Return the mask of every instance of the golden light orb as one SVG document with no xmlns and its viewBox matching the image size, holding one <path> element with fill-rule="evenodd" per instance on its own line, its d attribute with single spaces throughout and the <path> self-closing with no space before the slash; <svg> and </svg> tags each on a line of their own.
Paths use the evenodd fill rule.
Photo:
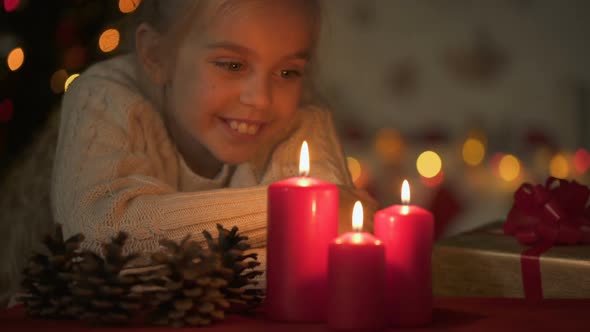
<svg viewBox="0 0 590 332">
<path fill-rule="evenodd" d="M 7 58 L 7 64 L 8 66 L 11 71 L 15 71 L 19 69 L 22 65 L 24 62 L 24 52 L 22 48 L 18 47 L 10 51 Z"/>
<path fill-rule="evenodd" d="M 498 167 L 498 172 L 500 177 L 505 181 L 510 182 L 518 178 L 520 174 L 521 168 L 520 161 L 514 155 L 508 154 L 503 156 L 500 160 Z"/>
<path fill-rule="evenodd" d="M 430 178 L 434 177 L 441 171 L 442 167 L 442 161 L 440 157 L 436 152 L 432 151 L 426 151 L 421 153 L 418 158 L 416 163 L 417 169 L 420 175 L 426 178 Z"/>
<path fill-rule="evenodd" d="M 110 52 L 114 50 L 118 47 L 120 40 L 120 32 L 116 29 L 107 29 L 100 35 L 99 40 L 99 46 L 100 50 L 106 53 Z"/>
<path fill-rule="evenodd" d="M 468 138 L 463 145 L 462 152 L 463 159 L 465 163 L 471 166 L 476 166 L 480 164 L 483 160 L 485 156 L 485 146 L 483 142 L 478 139 L 474 138 Z"/>
</svg>

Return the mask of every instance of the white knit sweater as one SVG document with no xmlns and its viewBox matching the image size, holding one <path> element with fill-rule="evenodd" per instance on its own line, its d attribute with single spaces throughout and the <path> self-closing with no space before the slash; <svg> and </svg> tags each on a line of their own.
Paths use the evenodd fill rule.
<svg viewBox="0 0 590 332">
<path fill-rule="evenodd" d="M 99 252 L 101 243 L 108 240 L 120 230 L 130 234 L 127 251 L 148 253 L 159 248 L 158 240 L 165 238 L 179 240 L 189 233 L 200 240 L 202 230 L 214 231 L 217 222 L 229 228 L 236 225 L 254 247 L 263 248 L 266 242 L 267 210 L 267 185 L 280 179 L 297 175 L 300 145 L 304 139 L 310 143 L 311 175 L 349 188 L 353 187 L 335 131 L 330 113 L 310 105 L 298 112 L 299 118 L 290 137 L 278 145 L 264 163 L 251 162 L 233 167 L 225 166 L 215 179 L 207 179 L 193 173 L 185 163 L 169 136 L 160 113 L 138 90 L 133 56 L 120 56 L 93 66 L 72 83 L 64 97 L 61 115 L 61 123 L 52 179 L 51 197 L 54 219 L 64 225 L 65 237 L 80 232 L 86 235 L 85 247 Z"/>
</svg>

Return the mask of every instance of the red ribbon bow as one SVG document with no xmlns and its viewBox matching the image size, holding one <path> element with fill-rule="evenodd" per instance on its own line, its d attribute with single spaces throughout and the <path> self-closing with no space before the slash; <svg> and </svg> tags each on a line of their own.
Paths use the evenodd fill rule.
<svg viewBox="0 0 590 332">
<path fill-rule="evenodd" d="M 515 236 L 522 245 L 536 245 L 543 244 L 549 246 L 563 244 L 567 245 L 582 244 L 590 244 L 590 207 L 587 203 L 590 196 L 590 189 L 574 181 L 570 181 L 549 177 L 544 186 L 539 184 L 535 185 L 525 183 L 515 192 L 513 204 L 503 228 L 505 234 Z"/>
<path fill-rule="evenodd" d="M 590 194 L 590 189 L 574 181 L 569 182 L 565 180 L 549 177 L 544 185 L 523 184 L 515 193 L 514 202 L 503 228 L 505 234 L 515 236 L 521 244 L 531 246 L 523 251 L 521 255 L 521 266 L 524 298 L 536 300 L 543 298 L 543 289 L 539 257 L 556 244 L 590 244 L 590 209 L 587 205 Z"/>
</svg>

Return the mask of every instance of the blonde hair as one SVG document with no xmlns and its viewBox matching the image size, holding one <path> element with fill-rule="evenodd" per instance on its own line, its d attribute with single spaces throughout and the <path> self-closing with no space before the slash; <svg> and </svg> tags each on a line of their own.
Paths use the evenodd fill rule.
<svg viewBox="0 0 590 332">
<path fill-rule="evenodd" d="M 221 0 L 217 1 L 209 0 L 143 0 L 136 11 L 132 34 L 130 30 L 129 38 L 131 49 L 135 49 L 134 33 L 136 27 L 143 23 L 148 25 L 163 35 L 172 56 L 178 46 L 182 43 L 187 31 L 196 23 L 205 26 L 220 15 L 235 9 L 238 4 L 242 4 L 247 1 L 254 2 L 260 2 L 264 0 Z M 321 32 L 322 13 L 320 0 L 268 0 L 272 1 L 290 1 L 302 6 L 309 15 L 313 34 L 311 56 L 308 73 L 305 78 L 304 91 L 302 98 L 302 104 L 308 104 L 318 100 L 316 90 L 314 86 L 314 77 L 317 73 L 316 68 L 317 46 Z M 206 17 L 202 14 L 207 10 L 211 10 L 212 15 Z"/>
</svg>

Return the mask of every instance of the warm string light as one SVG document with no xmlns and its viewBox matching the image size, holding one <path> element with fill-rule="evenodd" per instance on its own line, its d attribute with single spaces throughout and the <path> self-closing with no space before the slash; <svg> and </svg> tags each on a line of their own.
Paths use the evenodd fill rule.
<svg viewBox="0 0 590 332">
<path fill-rule="evenodd" d="M 513 181 L 519 177 L 521 171 L 521 167 L 520 162 L 514 155 L 508 154 L 502 156 L 499 162 L 498 167 L 498 172 L 500 177 L 504 180 L 508 182 Z"/>
<path fill-rule="evenodd" d="M 418 171 L 420 175 L 426 178 L 431 178 L 436 176 L 442 169 L 442 161 L 439 155 L 433 151 L 426 151 L 421 153 L 418 158 L 416 162 L 416 166 Z"/>
<path fill-rule="evenodd" d="M 15 71 L 19 69 L 23 65 L 24 61 L 24 52 L 22 48 L 19 47 L 14 49 L 9 53 L 6 61 L 8 66 L 11 71 Z"/>
<path fill-rule="evenodd" d="M 72 82 L 78 77 L 81 75 L 76 73 L 69 76 L 66 80 L 64 86 L 64 91 L 67 91 Z"/>
<path fill-rule="evenodd" d="M 113 51 L 118 47 L 120 39 L 120 32 L 116 29 L 107 29 L 100 35 L 99 40 L 99 47 L 101 51 L 107 53 Z"/>
<path fill-rule="evenodd" d="M 68 78 L 67 70 L 61 69 L 53 73 L 50 80 L 50 86 L 52 91 L 57 94 L 64 92 L 65 88 L 65 83 Z"/>
<path fill-rule="evenodd" d="M 551 176 L 558 178 L 564 179 L 569 176 L 569 164 L 568 159 L 563 153 L 558 153 L 550 160 L 549 167 L 549 171 Z"/>
<path fill-rule="evenodd" d="M 346 159 L 347 159 L 347 163 L 348 169 L 351 175 L 352 181 L 356 183 L 356 181 L 360 178 L 362 171 L 361 165 L 359 161 L 356 158 L 348 156 Z"/>
<path fill-rule="evenodd" d="M 471 166 L 476 166 L 480 164 L 483 160 L 485 156 L 485 147 L 484 143 L 480 140 L 475 138 L 468 138 L 463 145 L 462 152 L 463 159 L 465 163 Z"/>
<path fill-rule="evenodd" d="M 119 0 L 118 6 L 120 11 L 125 14 L 131 13 L 137 9 L 137 7 L 141 4 L 141 0 Z"/>
</svg>

